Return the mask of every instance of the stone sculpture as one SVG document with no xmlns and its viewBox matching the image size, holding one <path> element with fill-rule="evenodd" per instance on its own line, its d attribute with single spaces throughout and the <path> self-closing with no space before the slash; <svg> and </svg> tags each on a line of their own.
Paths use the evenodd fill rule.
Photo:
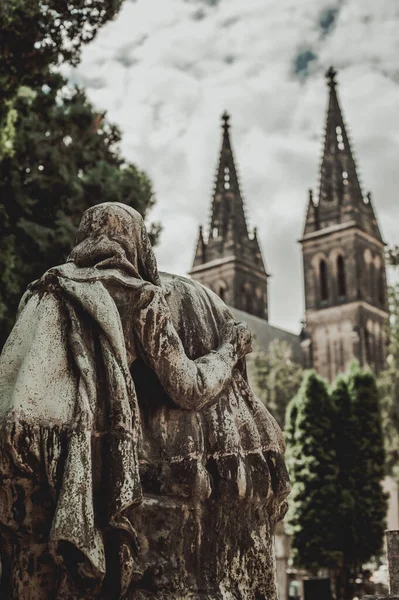
<svg viewBox="0 0 399 600">
<path fill-rule="evenodd" d="M 180 277 L 159 273 L 141 215 L 124 204 L 106 203 L 90 208 L 83 216 L 75 246 L 66 264 L 51 269 L 29 287 L 21 301 L 18 319 L 0 358 L 0 533 L 2 570 L 0 596 L 11 600 L 84 599 L 276 600 L 272 535 L 275 523 L 284 516 L 289 485 L 283 458 L 284 444 L 277 424 L 247 385 L 244 356 L 250 351 L 250 336 L 244 324 L 235 323 L 229 310 L 217 296 L 199 284 Z"/>
</svg>

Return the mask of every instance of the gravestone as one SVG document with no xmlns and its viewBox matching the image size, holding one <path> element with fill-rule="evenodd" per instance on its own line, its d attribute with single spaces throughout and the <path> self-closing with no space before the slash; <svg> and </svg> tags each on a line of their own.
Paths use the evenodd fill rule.
<svg viewBox="0 0 399 600">
<path fill-rule="evenodd" d="M 331 589 L 331 582 L 330 578 L 317 578 L 313 579 L 303 579 L 304 600 L 332 600 Z"/>
<path fill-rule="evenodd" d="M 369 595 L 364 597 L 364 600 L 399 600 L 399 530 L 386 530 L 387 551 L 388 573 L 388 580 L 389 594 L 388 596 L 378 595 Z"/>
</svg>

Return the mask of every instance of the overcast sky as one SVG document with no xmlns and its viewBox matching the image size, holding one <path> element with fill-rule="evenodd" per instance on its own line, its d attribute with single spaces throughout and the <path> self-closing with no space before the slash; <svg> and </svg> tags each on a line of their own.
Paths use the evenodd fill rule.
<svg viewBox="0 0 399 600">
<path fill-rule="evenodd" d="M 269 289 L 271 323 L 297 332 L 304 310 L 300 245 L 296 242 L 301 237 L 309 188 L 317 189 L 327 97 L 324 73 L 331 63 L 338 69 L 338 91 L 357 162 L 364 193 L 371 189 L 382 233 L 388 243 L 399 243 L 399 0 L 126 0 L 117 19 L 103 28 L 95 41 L 84 50 L 82 63 L 70 78 L 86 87 L 90 99 L 123 129 L 123 154 L 148 172 L 156 189 L 157 205 L 150 218 L 161 221 L 164 229 L 156 252 L 160 269 L 183 274 L 190 270 L 199 224 L 208 222 L 212 189 L 220 144 L 220 115 L 226 108 L 232 115 L 231 135 L 250 227 L 256 225 L 267 268 L 271 274 Z"/>
</svg>

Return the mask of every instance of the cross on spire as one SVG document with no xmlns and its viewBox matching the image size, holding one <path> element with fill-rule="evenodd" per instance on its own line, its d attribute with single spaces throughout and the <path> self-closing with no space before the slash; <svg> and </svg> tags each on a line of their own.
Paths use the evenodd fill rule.
<svg viewBox="0 0 399 600">
<path fill-rule="evenodd" d="M 224 132 L 226 132 L 227 133 L 230 126 L 229 122 L 230 120 L 230 116 L 226 109 L 222 115 L 223 126 Z"/>
<path fill-rule="evenodd" d="M 332 65 L 330 67 L 326 73 L 326 77 L 328 80 L 328 84 L 330 88 L 335 88 L 335 87 L 337 83 L 335 80 L 336 74 L 337 76 L 337 72 Z"/>
</svg>

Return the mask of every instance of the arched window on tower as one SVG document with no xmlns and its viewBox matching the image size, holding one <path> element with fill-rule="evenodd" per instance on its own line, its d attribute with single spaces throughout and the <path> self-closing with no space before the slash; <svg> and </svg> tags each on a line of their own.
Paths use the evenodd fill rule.
<svg viewBox="0 0 399 600">
<path fill-rule="evenodd" d="M 322 302 L 326 302 L 328 299 L 328 273 L 326 260 L 322 259 L 319 266 L 319 278 L 320 294 L 320 298 Z"/>
<path fill-rule="evenodd" d="M 248 313 L 252 314 L 253 310 L 253 298 L 252 294 L 248 291 L 247 290 L 245 297 L 245 309 Z"/>
<path fill-rule="evenodd" d="M 230 190 L 230 171 L 229 167 L 225 167 L 224 170 L 224 189 L 228 190 L 229 188 Z"/>
<path fill-rule="evenodd" d="M 253 313 L 253 292 L 251 288 L 251 286 L 247 281 L 242 287 L 242 297 L 243 295 L 242 302 L 243 310 L 251 314 Z"/>
<path fill-rule="evenodd" d="M 221 298 L 222 301 L 226 302 L 226 297 L 227 285 L 225 281 L 221 279 L 216 283 L 216 287 L 215 287 L 217 295 Z"/>
<path fill-rule="evenodd" d="M 258 286 L 255 290 L 255 307 L 254 313 L 259 316 L 264 316 L 265 308 L 263 302 L 263 296 L 262 291 Z"/>
<path fill-rule="evenodd" d="M 365 347 L 366 361 L 369 366 L 371 363 L 371 335 L 367 328 L 367 326 L 364 331 L 365 337 Z"/>
<path fill-rule="evenodd" d="M 337 259 L 337 276 L 338 292 L 338 296 L 341 298 L 345 297 L 347 292 L 346 289 L 346 280 L 344 260 L 342 255 L 339 255 Z"/>
</svg>

